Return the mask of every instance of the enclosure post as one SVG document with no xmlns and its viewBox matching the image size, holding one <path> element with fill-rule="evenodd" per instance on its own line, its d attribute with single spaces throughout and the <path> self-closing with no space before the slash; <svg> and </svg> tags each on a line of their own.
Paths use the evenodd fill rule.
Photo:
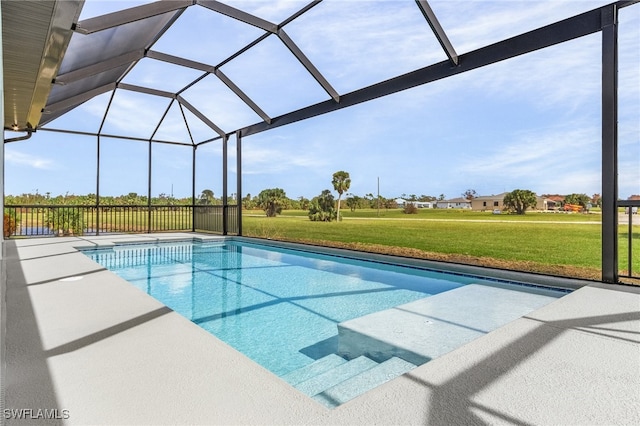
<svg viewBox="0 0 640 426">
<path fill-rule="evenodd" d="M 195 224 L 196 219 L 195 196 L 196 174 L 196 153 L 197 145 L 193 145 L 192 158 L 192 232 L 195 232 L 196 229 Z"/>
<path fill-rule="evenodd" d="M 99 173 L 100 167 L 100 145 L 101 147 L 100 138 L 105 122 L 113 100 L 115 95 L 116 90 L 113 90 L 112 92 L 100 125 L 97 135 L 97 185 L 96 194 L 97 200 L 96 202 L 98 207 L 100 195 L 99 191 L 100 183 Z M 96 232 L 98 236 L 99 234 L 100 223 L 99 216 L 99 207 L 97 208 L 96 225 Z"/>
<path fill-rule="evenodd" d="M 7 374 L 5 350 L 6 344 L 5 339 L 6 317 L 6 269 L 4 260 L 5 256 L 4 225 L 4 219 L 0 225 L 0 324 L 0 374 L 2 382 L 0 385 L 0 392 L 2 392 L 0 403 L 4 411 L 5 405 L 5 392 L 6 386 L 5 382 Z M 2 211 L 4 217 L 4 207 L 5 203 L 4 196 L 5 192 L 4 181 L 4 167 L 5 153 L 4 128 L 0 135 L 0 211 Z M 4 86 L 3 51 L 2 28 L 2 19 L 0 19 L 0 101 L 0 116 L 5 118 L 4 111 Z M 2 16 L 2 5 L 0 2 L 0 16 Z"/>
<path fill-rule="evenodd" d="M 241 201 L 242 197 L 242 165 L 241 156 L 242 152 L 241 143 L 241 132 L 237 130 L 236 135 L 236 166 L 237 172 L 236 176 L 237 182 L 237 235 L 242 236 L 242 205 Z"/>
<path fill-rule="evenodd" d="M 148 156 L 148 196 L 147 207 L 148 211 L 147 216 L 147 233 L 151 233 L 151 191 L 152 169 L 152 142 L 150 139 L 149 143 Z"/>
<path fill-rule="evenodd" d="M 633 206 L 629 206 L 628 223 L 628 277 L 633 277 L 633 256 L 632 258 L 633 251 L 633 247 L 632 243 L 633 239 Z"/>
<path fill-rule="evenodd" d="M 4 206 L 5 202 L 4 197 L 5 192 L 4 181 L 4 159 L 5 155 L 4 128 L 0 137 L 0 147 L 0 209 L 4 215 Z M 0 47 L 0 101 L 0 116 L 4 118 L 4 84 L 3 80 L 4 76 L 3 61 L 3 48 Z M 4 272 L 3 267 L 0 263 L 0 316 L 0 320 L 3 320 L 4 312 L 4 278 L 3 280 Z M 0 260 L 4 258 L 4 219 L 0 225 Z M 4 334 L 1 327 L 0 330 L 0 358 L 0 362 L 4 362 Z M 2 21 L 0 18 L 0 46 L 2 46 Z M 0 371 L 4 376 L 5 370 L 2 368 Z M 1 5 L 0 3 L 0 17 L 1 15 Z M 3 325 L 6 323 L 2 321 Z"/>
<path fill-rule="evenodd" d="M 222 182 L 223 190 L 222 199 L 223 207 L 222 212 L 223 216 L 222 220 L 223 226 L 223 235 L 227 235 L 228 229 L 227 213 L 228 193 L 228 181 L 227 183 L 228 173 L 228 136 L 225 134 L 222 140 L 222 144 L 223 178 Z"/>
<path fill-rule="evenodd" d="M 96 161 L 97 159 L 96 166 L 96 221 L 95 225 L 96 229 L 96 235 L 100 235 L 100 225 L 99 227 L 100 221 L 100 136 L 98 133 L 97 137 L 96 152 Z"/>
<path fill-rule="evenodd" d="M 617 6 L 614 4 L 602 9 L 601 21 L 602 27 L 602 163 L 602 281 L 610 283 L 618 283 L 618 241 L 617 237 L 618 223 L 617 201 L 618 197 L 617 164 L 617 110 L 618 106 L 617 97 L 618 82 L 617 75 L 618 58 L 617 31 Z"/>
</svg>

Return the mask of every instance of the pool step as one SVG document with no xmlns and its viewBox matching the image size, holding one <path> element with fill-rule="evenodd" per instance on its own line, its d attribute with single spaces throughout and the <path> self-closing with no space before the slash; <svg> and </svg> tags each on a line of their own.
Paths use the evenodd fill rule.
<svg viewBox="0 0 640 426">
<path fill-rule="evenodd" d="M 313 399 L 331 408 L 333 408 L 383 384 L 411 370 L 417 366 L 394 356 L 393 357 L 388 360 L 344 381 L 313 396 Z"/>
<path fill-rule="evenodd" d="M 306 366 L 293 371 L 281 377 L 290 384 L 295 386 L 300 383 L 308 380 L 340 365 L 347 363 L 347 360 L 335 354 L 331 354 L 321 358 Z"/>
<path fill-rule="evenodd" d="M 494 286 L 470 284 L 465 286 L 416 301 L 347 321 L 338 324 L 339 335 L 338 354 L 348 359 L 365 355 L 381 363 L 394 356 L 418 365 L 442 355 L 557 299 L 555 295 L 537 294 L 528 290 L 518 290 L 503 288 L 497 284 Z"/>
<path fill-rule="evenodd" d="M 362 356 L 330 369 L 316 376 L 295 385 L 297 389 L 311 397 L 320 393 L 346 380 L 378 365 L 375 361 L 363 356 Z"/>
<path fill-rule="evenodd" d="M 325 406 L 333 408 L 409 371 L 419 365 L 466 343 L 555 300 L 558 296 L 537 292 L 513 290 L 499 285 L 492 286 L 471 284 L 456 289 L 413 302 L 344 322 L 339 324 L 338 354 L 332 354 L 281 377 L 299 390 Z"/>
</svg>

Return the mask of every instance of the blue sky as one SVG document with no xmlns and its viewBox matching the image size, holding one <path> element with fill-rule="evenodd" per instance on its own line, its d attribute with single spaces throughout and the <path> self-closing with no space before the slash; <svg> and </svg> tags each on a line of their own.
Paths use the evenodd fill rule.
<svg viewBox="0 0 640 426">
<path fill-rule="evenodd" d="M 407 194 L 456 197 L 469 188 L 484 196 L 524 187 L 540 193 L 600 193 L 600 34 L 594 35 L 339 111 L 243 138 L 243 196 L 274 187 L 282 187 L 290 198 L 312 197 L 331 187 L 331 175 L 340 169 L 350 172 L 351 192 L 358 195 L 376 192 L 379 178 L 381 195 L 389 198 Z M 414 1 L 324 1 L 284 29 L 340 94 L 446 59 Z M 6 145 L 5 194 L 35 193 L 96 193 L 96 138 L 39 131 L 28 141 Z M 430 3 L 457 52 L 461 54 L 602 5 L 603 1 L 434 1 Z M 329 98 L 327 94 L 274 36 L 220 68 L 271 117 Z M 640 194 L 640 4 L 620 11 L 619 118 L 619 197 Z M 215 65 L 262 34 L 261 30 L 193 5 L 152 49 Z M 148 143 L 104 138 L 101 147 L 100 194 L 147 193 Z M 182 95 L 226 132 L 260 121 L 259 117 L 231 93 L 215 76 L 209 76 Z M 148 138 L 166 108 L 167 100 L 118 90 L 105 124 L 106 133 Z M 182 197 L 191 195 L 191 148 L 153 144 L 152 196 L 164 193 Z M 123 81 L 131 84 L 177 91 L 202 73 L 144 58 Z M 222 193 L 221 145 L 215 141 L 197 149 L 196 192 L 209 188 L 218 196 Z M 94 98 L 46 126 L 85 131 L 97 131 L 110 93 Z M 276 23 L 283 20 L 307 2 L 238 0 L 225 3 Z M 155 136 L 160 139 L 183 140 L 187 137 L 178 108 L 172 108 Z M 82 19 L 143 3 L 138 2 L 86 0 Z M 197 140 L 205 140 L 216 135 L 188 113 L 186 117 Z M 230 193 L 235 193 L 235 140 L 230 140 Z"/>
</svg>

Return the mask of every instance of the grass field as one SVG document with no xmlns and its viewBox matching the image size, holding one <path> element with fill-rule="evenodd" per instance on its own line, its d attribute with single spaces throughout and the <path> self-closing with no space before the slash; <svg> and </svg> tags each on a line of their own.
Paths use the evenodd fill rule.
<svg viewBox="0 0 640 426">
<path fill-rule="evenodd" d="M 601 230 L 599 214 L 530 213 L 522 216 L 505 214 L 494 215 L 489 212 L 480 212 L 445 210 L 421 210 L 415 215 L 406 215 L 400 209 L 385 211 L 368 210 L 352 212 L 345 211 L 341 222 L 309 222 L 305 211 L 287 211 L 275 218 L 266 218 L 260 211 L 252 215 L 246 214 L 243 220 L 243 235 L 310 243 L 406 256 L 440 260 L 575 277 L 597 279 L 601 278 Z M 627 268 L 627 225 L 620 227 L 620 268 L 623 273 Z M 636 274 L 640 271 L 640 232 L 634 232 L 635 245 L 633 267 Z"/>
<path fill-rule="evenodd" d="M 403 219 L 408 220 L 424 219 L 469 220 L 510 221 L 534 221 L 589 222 L 600 223 L 601 217 L 600 213 L 587 214 L 543 212 L 530 212 L 524 215 L 506 214 L 492 214 L 490 210 L 485 212 L 459 209 L 418 209 L 416 214 L 405 214 L 402 209 L 381 209 L 379 212 L 374 209 L 360 209 L 353 211 L 343 209 L 340 213 L 344 219 L 355 218 Z M 285 210 L 281 216 L 294 216 L 307 218 L 308 211 L 302 210 Z M 262 215 L 262 211 L 253 211 L 254 214 Z"/>
</svg>

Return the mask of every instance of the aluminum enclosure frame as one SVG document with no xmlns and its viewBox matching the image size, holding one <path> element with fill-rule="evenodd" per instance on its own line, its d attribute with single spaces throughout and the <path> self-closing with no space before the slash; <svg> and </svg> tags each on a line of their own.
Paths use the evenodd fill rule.
<svg viewBox="0 0 640 426">
<path fill-rule="evenodd" d="M 235 136 L 237 157 L 237 179 L 238 195 L 241 190 L 241 140 L 245 137 L 372 100 L 519 56 L 598 32 L 602 33 L 602 218 L 602 280 L 611 283 L 618 282 L 617 206 L 618 202 L 617 151 L 618 147 L 617 120 L 618 10 L 636 4 L 639 0 L 618 1 L 467 53 L 458 55 L 426 0 L 415 0 L 418 9 L 423 15 L 446 55 L 447 60 L 344 94 L 339 94 L 281 28 L 321 2 L 313 1 L 280 24 L 273 23 L 213 0 L 180 0 L 154 3 L 79 22 L 75 29 L 78 33 L 91 34 L 131 23 L 138 20 L 167 13 L 175 13 L 167 19 L 168 24 L 144 49 L 61 74 L 57 79 L 66 84 L 124 66 L 128 69 L 114 82 L 48 105 L 46 109 L 61 115 L 96 95 L 112 91 L 111 99 L 98 132 L 69 132 L 96 136 L 98 147 L 97 194 L 99 199 L 100 138 L 115 137 L 149 142 L 149 201 L 150 197 L 152 142 L 193 146 L 192 179 L 195 183 L 195 151 L 201 145 L 221 140 L 223 153 L 223 202 L 227 203 L 227 146 L 229 137 Z M 270 116 L 218 68 L 234 59 L 269 36 L 277 37 L 329 96 L 328 100 L 274 117 Z M 233 18 L 263 30 L 264 34 L 217 65 L 209 65 L 153 51 L 151 46 L 185 9 L 194 5 L 198 5 Z M 196 142 L 189 131 L 191 144 L 153 139 L 162 119 L 148 139 L 103 134 L 102 130 L 114 95 L 119 89 L 135 91 L 169 99 L 167 110 L 177 101 L 188 129 L 183 107 L 187 109 L 218 135 L 210 139 Z M 212 73 L 217 77 L 263 120 L 257 123 L 229 131 L 220 127 L 181 96 L 184 91 Z M 203 71 L 202 75 L 176 93 L 140 87 L 121 82 L 134 64 L 142 58 L 149 58 Z M 238 209 L 240 232 L 241 236 L 241 209 Z M 44 131 L 65 131 L 40 127 Z M 195 200 L 195 184 L 191 195 Z M 224 230 L 228 229 L 225 216 Z"/>
</svg>

